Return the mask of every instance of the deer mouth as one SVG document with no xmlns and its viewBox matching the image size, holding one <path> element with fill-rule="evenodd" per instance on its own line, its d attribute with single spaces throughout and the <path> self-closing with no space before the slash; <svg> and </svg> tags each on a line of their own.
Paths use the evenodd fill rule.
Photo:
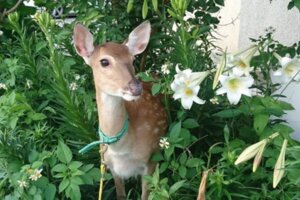
<svg viewBox="0 0 300 200">
<path fill-rule="evenodd" d="M 131 93 L 126 91 L 127 92 L 123 92 L 122 97 L 124 100 L 129 101 L 133 101 L 138 100 L 141 95 L 142 94 L 136 95 L 135 95 Z"/>
</svg>

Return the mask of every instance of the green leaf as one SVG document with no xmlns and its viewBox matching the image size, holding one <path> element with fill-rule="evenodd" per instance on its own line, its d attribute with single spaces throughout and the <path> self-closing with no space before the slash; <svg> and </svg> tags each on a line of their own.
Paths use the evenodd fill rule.
<svg viewBox="0 0 300 200">
<path fill-rule="evenodd" d="M 289 103 L 282 101 L 278 101 L 278 102 L 280 106 L 283 110 L 294 110 L 294 107 Z"/>
<path fill-rule="evenodd" d="M 215 3 L 219 5 L 224 6 L 224 0 L 215 0 Z"/>
<path fill-rule="evenodd" d="M 69 166 L 69 169 L 74 170 L 76 170 L 83 165 L 83 163 L 78 161 L 72 161 Z"/>
<path fill-rule="evenodd" d="M 187 154 L 184 152 L 183 152 L 180 157 L 179 160 L 179 162 L 183 165 L 185 165 L 187 160 Z"/>
<path fill-rule="evenodd" d="M 28 159 L 30 163 L 32 163 L 37 160 L 38 160 L 39 154 L 36 150 L 31 150 L 28 156 Z"/>
<path fill-rule="evenodd" d="M 294 0 L 294 6 L 298 8 L 299 12 L 300 10 L 300 0 Z"/>
<path fill-rule="evenodd" d="M 170 187 L 169 194 L 171 195 L 175 193 L 177 191 L 184 185 L 185 181 L 186 180 L 182 180 L 180 181 L 179 181 L 175 183 Z"/>
<path fill-rule="evenodd" d="M 217 113 L 213 114 L 213 116 L 215 116 L 223 118 L 231 118 L 239 116 L 239 115 L 243 113 L 239 110 L 235 109 L 226 109 L 228 110 L 223 110 Z"/>
<path fill-rule="evenodd" d="M 288 10 L 292 9 L 294 6 L 295 6 L 293 1 L 290 1 L 288 5 Z"/>
<path fill-rule="evenodd" d="M 265 114 L 258 114 L 254 116 L 254 125 L 253 123 L 254 129 L 255 129 L 257 133 L 261 133 L 263 131 L 267 124 L 269 120 L 269 115 Z"/>
<path fill-rule="evenodd" d="M 71 184 L 71 194 L 70 196 L 72 200 L 79 200 L 81 199 L 81 195 L 79 186 L 75 184 Z"/>
<path fill-rule="evenodd" d="M 136 75 L 140 78 L 141 78 L 142 81 L 146 82 L 150 82 L 154 81 L 154 80 L 151 75 L 146 74 L 148 73 L 142 72 L 140 73 L 139 73 Z"/>
<path fill-rule="evenodd" d="M 170 138 L 172 138 L 172 140 L 178 138 L 180 134 L 181 130 L 181 122 L 177 122 L 172 128 L 170 132 Z"/>
<path fill-rule="evenodd" d="M 53 184 L 48 184 L 47 188 L 44 190 L 44 196 L 46 200 L 54 200 L 55 198 L 56 190 L 57 192 L 55 185 Z"/>
<path fill-rule="evenodd" d="M 167 9 L 167 11 L 173 18 L 177 18 L 177 17 L 176 13 L 171 10 L 172 9 Z"/>
<path fill-rule="evenodd" d="M 229 126 L 228 128 L 227 123 L 224 128 L 224 137 L 226 144 L 229 144 L 229 139 L 230 135 Z"/>
<path fill-rule="evenodd" d="M 60 161 L 66 164 L 70 162 L 72 159 L 72 153 L 69 147 L 61 141 L 60 141 L 58 145 L 57 152 L 57 156 Z"/>
<path fill-rule="evenodd" d="M 64 164 L 59 164 L 55 165 L 52 169 L 53 172 L 63 172 L 67 171 L 68 167 Z"/>
<path fill-rule="evenodd" d="M 158 0 L 152 0 L 152 4 L 155 12 L 156 11 L 158 10 Z"/>
<path fill-rule="evenodd" d="M 45 41 L 41 41 L 37 43 L 36 46 L 36 52 L 40 52 L 39 51 L 47 46 L 47 43 Z"/>
<path fill-rule="evenodd" d="M 129 0 L 127 6 L 127 13 L 131 13 L 130 12 L 132 9 L 134 0 Z"/>
<path fill-rule="evenodd" d="M 166 162 L 164 162 L 160 164 L 159 169 L 160 173 L 166 172 L 164 171 L 168 168 L 169 164 Z"/>
<path fill-rule="evenodd" d="M 10 118 L 10 123 L 9 124 L 11 129 L 15 129 L 17 122 L 19 118 L 16 116 L 14 117 L 11 119 Z"/>
<path fill-rule="evenodd" d="M 45 119 L 46 117 L 44 114 L 40 113 L 33 113 L 33 114 L 29 116 L 32 120 L 37 121 L 39 121 Z"/>
<path fill-rule="evenodd" d="M 293 130 L 290 126 L 280 123 L 281 124 L 277 124 L 273 126 L 274 132 L 278 132 L 284 136 L 284 137 L 288 138 L 289 134 L 292 134 L 290 133 L 294 132 L 294 128 Z"/>
<path fill-rule="evenodd" d="M 70 181 L 71 181 L 72 184 L 80 185 L 84 184 L 83 180 L 78 176 L 73 176 L 75 177 L 72 177 Z"/>
<path fill-rule="evenodd" d="M 144 20 L 147 16 L 148 12 L 148 2 L 147 1 L 149 0 L 144 0 L 142 10 L 142 16 Z"/>
<path fill-rule="evenodd" d="M 33 161 L 32 168 L 36 169 L 41 167 L 43 164 L 43 162 L 39 161 L 35 161 L 34 163 Z"/>
<path fill-rule="evenodd" d="M 186 176 L 187 170 L 185 166 L 181 165 L 178 170 L 179 174 L 181 178 L 185 178 Z"/>
<path fill-rule="evenodd" d="M 165 154 L 166 160 L 170 160 L 171 155 L 174 153 L 174 148 L 175 147 L 171 146 L 167 149 L 165 149 Z"/>
<path fill-rule="evenodd" d="M 211 7 L 206 11 L 210 13 L 215 13 L 219 11 L 221 9 L 219 7 L 215 6 L 213 7 Z"/>
<path fill-rule="evenodd" d="M 154 96 L 159 93 L 161 88 L 161 84 L 157 83 L 156 83 L 152 85 L 151 92 L 153 96 Z"/>
<path fill-rule="evenodd" d="M 187 159 L 186 166 L 191 168 L 200 166 L 201 165 L 205 162 L 204 161 L 198 158 L 192 158 L 188 160 Z"/>
<path fill-rule="evenodd" d="M 183 127 L 186 128 L 190 129 L 194 128 L 199 127 L 199 125 L 197 121 L 195 119 L 189 118 L 190 119 L 186 119 L 183 123 Z"/>
<path fill-rule="evenodd" d="M 162 152 L 158 152 L 154 154 L 153 154 L 151 158 L 151 161 L 158 162 L 164 160 L 164 158 L 162 154 L 160 153 Z"/>
<path fill-rule="evenodd" d="M 59 185 L 59 193 L 60 193 L 66 189 L 70 184 L 70 180 L 68 179 L 63 179 L 61 183 Z"/>
</svg>

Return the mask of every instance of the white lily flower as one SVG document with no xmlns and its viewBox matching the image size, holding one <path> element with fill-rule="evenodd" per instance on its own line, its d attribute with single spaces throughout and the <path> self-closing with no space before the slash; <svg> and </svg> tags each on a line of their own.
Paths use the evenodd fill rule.
<svg viewBox="0 0 300 200">
<path fill-rule="evenodd" d="M 34 170 L 33 174 L 30 175 L 29 179 L 33 180 L 31 181 L 36 181 L 40 178 L 42 177 L 42 173 L 41 175 L 42 169 L 37 170 L 39 169 L 35 169 L 35 172 Z"/>
<path fill-rule="evenodd" d="M 180 82 L 184 82 L 187 86 L 194 85 L 199 85 L 206 77 L 209 73 L 209 71 L 199 72 L 192 72 L 192 70 L 190 69 L 186 69 L 182 71 L 179 69 L 178 65 L 175 66 L 177 74 L 175 76 L 175 80 L 173 81 Z"/>
<path fill-rule="evenodd" d="M 0 30 L 0 36 L 4 35 L 3 34 L 3 31 Z"/>
<path fill-rule="evenodd" d="M 287 145 L 287 139 L 285 139 L 282 145 L 282 147 L 280 153 L 280 154 L 277 160 L 274 168 L 273 181 L 273 188 L 277 188 L 276 187 L 282 178 L 284 174 L 285 161 L 285 157 Z"/>
<path fill-rule="evenodd" d="M 204 100 L 200 99 L 197 95 L 200 89 L 200 86 L 191 86 L 189 87 L 183 83 L 179 85 L 170 84 L 173 91 L 175 91 L 175 92 L 173 96 L 174 100 L 181 99 L 181 103 L 185 110 L 186 109 L 190 109 L 192 106 L 193 102 L 197 103 L 198 104 L 204 104 L 205 102 Z"/>
<path fill-rule="evenodd" d="M 233 67 L 232 71 L 233 73 L 234 74 L 238 76 L 243 76 L 241 75 L 249 76 L 251 71 L 253 71 L 253 67 L 250 66 L 250 62 L 253 56 L 256 52 L 258 47 L 254 46 L 252 47 L 251 47 L 247 50 L 241 52 L 234 55 L 228 55 L 227 58 L 227 65 Z"/>
<path fill-rule="evenodd" d="M 300 72 L 299 74 L 300 68 L 300 60 L 297 58 L 296 57 L 292 59 L 287 56 L 283 57 L 280 56 L 276 53 L 274 53 L 274 56 L 278 59 L 280 64 L 283 67 L 275 71 L 273 75 L 276 76 L 281 76 L 282 78 L 282 82 L 285 83 L 286 83 L 292 80 L 299 81 L 300 79 Z"/>
<path fill-rule="evenodd" d="M 251 87 L 254 82 L 253 78 L 251 76 L 245 77 L 240 77 L 235 75 L 229 76 L 221 75 L 220 77 L 220 81 L 222 85 L 222 87 L 217 90 L 216 93 L 216 94 L 220 95 L 221 94 L 227 93 L 227 97 L 230 103 L 234 105 L 238 104 L 242 95 L 251 96 L 251 90 L 248 88 Z"/>
<path fill-rule="evenodd" d="M 193 102 L 200 104 L 204 104 L 205 102 L 204 100 L 200 99 L 197 95 L 200 89 L 199 85 L 209 73 L 210 72 L 192 72 L 192 70 L 191 69 L 187 69 L 182 71 L 176 65 L 176 69 L 177 73 L 174 80 L 171 84 L 171 88 L 174 92 L 173 96 L 174 100 L 181 99 L 181 103 L 184 108 L 189 110 L 192 106 Z"/>
</svg>

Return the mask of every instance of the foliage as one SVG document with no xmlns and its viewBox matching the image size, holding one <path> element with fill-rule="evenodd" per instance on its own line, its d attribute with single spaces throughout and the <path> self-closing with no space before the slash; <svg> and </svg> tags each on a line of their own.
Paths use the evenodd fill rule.
<svg viewBox="0 0 300 200">
<path fill-rule="evenodd" d="M 218 26 L 219 20 L 214 14 L 224 5 L 224 0 L 190 1 L 173 0 L 169 1 L 146 0 L 140 1 L 131 0 L 125 1 L 92 1 L 88 3 L 76 0 L 68 0 L 57 2 L 35 0 L 36 5 L 43 9 L 43 13 L 38 8 L 25 6 L 22 2 L 13 12 L 1 15 L 0 30 L 4 32 L 0 37 L 0 84 L 0 185 L 0 199 L 97 199 L 99 155 L 97 150 L 83 156 L 78 154 L 78 150 L 87 143 L 96 139 L 97 119 L 94 90 L 91 71 L 77 55 L 72 44 L 72 30 L 75 22 L 66 23 L 64 19 L 75 15 L 77 21 L 84 23 L 93 33 L 98 44 L 107 41 L 122 42 L 131 30 L 146 18 L 152 23 L 152 36 L 147 50 L 134 61 L 139 78 L 146 82 L 152 82 L 152 95 L 160 94 L 168 115 L 169 129 L 166 137 L 161 141 L 162 151 L 155 154 L 151 159 L 159 163 L 153 175 L 144 177 L 150 186 L 151 191 L 149 199 L 196 199 L 202 174 L 208 171 L 205 199 L 295 199 L 300 196 L 299 171 L 299 143 L 291 139 L 290 135 L 293 131 L 281 117 L 294 107 L 285 101 L 284 95 L 273 93 L 283 85 L 274 82 L 269 75 L 283 67 L 279 64 L 279 60 L 289 54 L 291 58 L 299 59 L 300 49 L 299 43 L 288 47 L 272 39 L 273 30 L 268 30 L 265 35 L 251 40 L 256 50 L 248 59 L 243 58 L 252 48 L 232 55 L 223 51 L 214 45 L 215 37 L 213 33 Z M 231 71 L 237 64 L 230 65 L 232 57 L 241 59 L 248 68 L 248 74 L 254 81 L 249 90 L 257 89 L 255 95 L 241 96 L 233 106 L 226 95 L 216 95 L 220 87 L 219 80 L 222 75 L 230 76 Z M 192 73 L 205 72 L 205 76 L 199 76 L 193 88 L 198 87 L 195 95 L 206 101 L 204 105 L 192 104 L 183 108 L 180 102 L 171 98 L 174 93 L 172 83 L 182 86 L 180 80 L 175 78 L 178 74 L 188 74 L 190 69 Z M 251 163 L 247 162 L 238 166 L 234 164 L 243 149 L 260 141 L 268 141 L 262 155 L 261 164 L 253 174 Z M 284 139 L 288 140 L 285 175 L 276 188 L 272 187 L 273 171 Z M 103 199 L 115 199 L 113 184 L 110 174 L 105 174 L 106 180 Z M 128 181 L 130 188 L 127 199 L 139 199 L 140 188 Z M 64 7 L 63 15 L 53 17 L 49 14 L 57 7 Z M 2 4 L 7 11 L 15 5 L 8 0 Z M 220 54 L 218 61 L 214 61 L 213 55 Z M 277 137 L 270 140 L 270 135 L 278 133 Z M 185 98 L 182 92 L 180 98 Z"/>
</svg>

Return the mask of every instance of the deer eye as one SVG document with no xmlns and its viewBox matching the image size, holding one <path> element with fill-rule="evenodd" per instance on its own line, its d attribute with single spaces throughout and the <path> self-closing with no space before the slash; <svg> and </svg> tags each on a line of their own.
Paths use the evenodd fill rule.
<svg viewBox="0 0 300 200">
<path fill-rule="evenodd" d="M 100 62 L 102 67 L 106 67 L 109 66 L 109 61 L 106 59 L 101 59 Z"/>
</svg>

